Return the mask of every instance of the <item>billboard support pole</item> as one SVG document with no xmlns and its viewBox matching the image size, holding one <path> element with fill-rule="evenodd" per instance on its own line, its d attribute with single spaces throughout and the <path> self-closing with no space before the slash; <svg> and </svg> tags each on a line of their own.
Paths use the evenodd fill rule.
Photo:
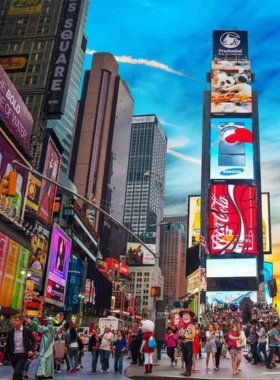
<svg viewBox="0 0 280 380">
<path fill-rule="evenodd" d="M 113 217 L 108 213 L 96 205 L 92 203 L 84 197 L 77 193 L 69 189 L 58 182 L 53 180 L 31 168 L 21 163 L 16 160 L 15 159 L 12 163 L 19 166 L 20 167 L 25 169 L 29 172 L 38 176 L 47 181 L 77 198 L 90 205 L 94 208 L 99 211 L 110 219 L 114 221 L 114 222 L 125 230 L 131 235 L 142 245 L 156 258 L 156 254 L 152 251 L 152 249 L 145 244 L 141 239 L 130 230 L 126 227 L 123 224 Z"/>
</svg>

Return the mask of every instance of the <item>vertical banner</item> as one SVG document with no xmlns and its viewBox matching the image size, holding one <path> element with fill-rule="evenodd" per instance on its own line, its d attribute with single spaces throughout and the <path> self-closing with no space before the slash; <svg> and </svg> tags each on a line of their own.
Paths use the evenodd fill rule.
<svg viewBox="0 0 280 380">
<path fill-rule="evenodd" d="M 21 309 L 22 305 L 23 298 L 26 273 L 25 271 L 25 274 L 20 273 L 24 270 L 27 271 L 27 267 L 30 253 L 30 251 L 25 248 L 21 246 L 20 249 L 20 254 L 18 262 L 16 275 L 16 279 L 14 287 L 13 296 L 11 305 L 12 309 L 19 310 Z"/>
<path fill-rule="evenodd" d="M 270 194 L 268 193 L 262 193 L 262 225 L 263 245 L 263 253 L 268 254 L 272 253 L 271 246 L 271 223 L 270 214 Z"/>
<path fill-rule="evenodd" d="M 2 285 L 4 277 L 5 269 L 7 258 L 8 253 L 9 241 L 10 240 L 7 236 L 0 232 L 0 290 L 2 289 Z"/>
<path fill-rule="evenodd" d="M 199 196 L 189 196 L 188 199 L 188 244 L 187 248 L 190 248 L 198 244 L 199 244 L 200 240 L 201 218 L 201 197 Z"/>
</svg>

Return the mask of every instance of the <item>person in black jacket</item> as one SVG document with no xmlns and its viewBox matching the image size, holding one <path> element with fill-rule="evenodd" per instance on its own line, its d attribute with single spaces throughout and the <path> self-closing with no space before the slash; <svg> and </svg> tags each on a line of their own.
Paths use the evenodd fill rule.
<svg viewBox="0 0 280 380">
<path fill-rule="evenodd" d="M 22 380 L 22 373 L 24 369 L 25 364 L 28 358 L 32 356 L 35 349 L 36 342 L 31 329 L 23 326 L 24 317 L 20 314 L 16 314 L 13 319 L 13 323 L 14 327 L 8 331 L 7 340 L 7 351 L 9 359 L 14 370 L 13 376 L 13 380 Z"/>
<path fill-rule="evenodd" d="M 99 335 L 97 334 L 96 330 L 93 330 L 92 335 L 89 340 L 88 349 L 91 353 L 92 351 L 92 372 L 96 372 L 96 368 L 98 359 L 99 357 L 100 351 L 99 346 L 100 348 L 101 339 Z"/>
</svg>

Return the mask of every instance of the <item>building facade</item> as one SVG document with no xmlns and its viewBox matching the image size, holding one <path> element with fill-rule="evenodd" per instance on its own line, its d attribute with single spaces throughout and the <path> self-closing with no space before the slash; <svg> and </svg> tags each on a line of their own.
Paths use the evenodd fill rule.
<svg viewBox="0 0 280 380">
<path fill-rule="evenodd" d="M 69 177 L 74 180 L 80 194 L 93 198 L 95 203 L 121 222 L 123 221 L 125 194 L 125 188 L 127 172 L 133 103 L 127 84 L 118 76 L 118 65 L 114 57 L 108 53 L 96 53 L 93 57 L 92 69 L 86 72 L 79 109 L 76 132 L 73 148 L 72 158 Z M 100 248 L 103 258 L 110 257 L 118 258 L 121 252 L 122 234 L 117 225 L 113 224 L 106 218 L 86 206 L 85 211 L 98 232 L 100 236 Z"/>
<path fill-rule="evenodd" d="M 31 113 L 34 121 L 32 140 L 29 151 L 32 162 L 35 166 L 39 165 L 44 134 L 47 124 L 47 119 L 44 113 L 44 106 L 48 88 L 48 79 L 52 69 L 53 55 L 55 51 L 57 37 L 60 29 L 62 13 L 69 0 L 60 1 L 46 0 L 39 1 L 33 6 L 27 4 L 19 7 L 15 1 L 3 0 L 0 4 L 0 63 L 8 74 Z M 67 148 L 66 142 L 70 134 L 70 140 L 74 121 L 70 115 L 72 109 L 75 116 L 75 111 L 85 50 L 82 45 L 85 22 L 89 0 L 82 0 L 80 6 L 80 14 L 78 31 L 79 35 L 77 40 L 79 45 L 75 50 L 75 57 L 73 63 L 73 72 L 66 102 L 65 112 L 65 118 L 59 127 L 63 132 L 56 130 L 63 146 Z"/>
<path fill-rule="evenodd" d="M 124 225 L 131 230 L 141 238 L 143 233 L 148 231 L 155 232 L 156 227 L 159 197 L 159 190 L 164 194 L 167 142 L 167 138 L 156 116 L 157 115 L 142 115 L 133 117 L 129 157 L 128 173 L 126 187 L 126 192 L 124 216 Z M 124 232 L 123 253 L 126 253 L 127 243 L 134 241 L 131 236 Z M 150 244 L 155 244 L 155 237 L 143 239 Z M 149 170 L 156 175 L 145 176 Z M 163 210 L 163 198 L 159 209 Z M 162 191 L 159 187 L 162 186 Z"/>
<path fill-rule="evenodd" d="M 164 298 L 170 307 L 172 307 L 173 302 L 184 296 L 186 293 L 186 274 L 185 276 L 186 268 L 186 233 L 185 226 L 180 222 L 173 222 L 169 231 L 163 231 L 161 235 L 160 264 L 161 270 L 164 277 Z M 164 222 L 170 222 L 174 217 L 163 217 Z"/>
</svg>

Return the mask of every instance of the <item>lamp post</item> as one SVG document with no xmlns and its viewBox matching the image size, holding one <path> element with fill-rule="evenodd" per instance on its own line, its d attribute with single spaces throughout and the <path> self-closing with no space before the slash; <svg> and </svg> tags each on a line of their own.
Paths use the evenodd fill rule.
<svg viewBox="0 0 280 380">
<path fill-rule="evenodd" d="M 158 193 L 157 214 L 156 227 L 156 239 L 155 258 L 154 277 L 153 282 L 154 280 L 154 285 L 159 285 L 159 270 L 160 248 L 160 236 L 161 228 L 162 210 L 163 188 L 163 180 L 161 176 L 159 174 L 152 171 L 147 171 L 144 175 L 144 177 L 149 177 L 156 176 L 158 179 L 159 190 Z M 155 323 L 156 317 L 156 300 L 154 297 L 153 308 L 153 312 L 152 314 L 153 320 Z"/>
</svg>

